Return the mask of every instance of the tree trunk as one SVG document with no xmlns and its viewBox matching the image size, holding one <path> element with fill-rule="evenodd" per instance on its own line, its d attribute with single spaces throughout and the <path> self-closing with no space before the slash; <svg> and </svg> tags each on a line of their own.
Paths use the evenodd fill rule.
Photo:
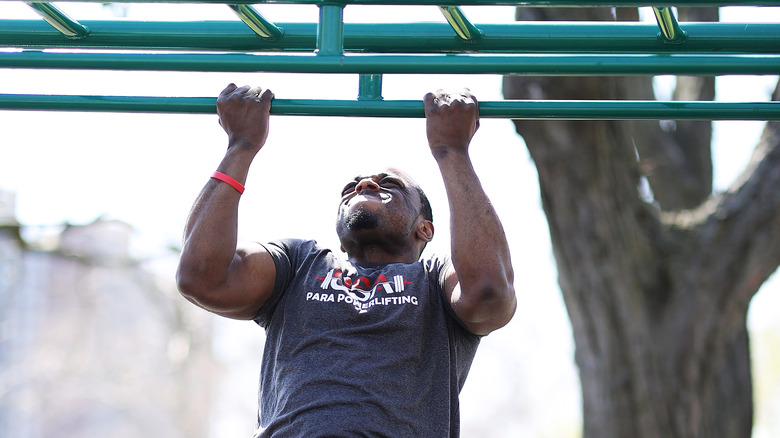
<svg viewBox="0 0 780 438">
<path fill-rule="evenodd" d="M 538 170 L 543 206 L 547 216 L 563 295 L 571 319 L 582 386 L 584 438 L 749 437 L 752 429 L 752 397 L 746 317 L 749 301 L 780 263 L 780 123 L 768 123 L 750 167 L 738 184 L 723 196 L 712 197 L 711 129 L 710 122 L 685 122 L 665 130 L 658 121 L 516 121 L 516 129 L 524 138 Z M 506 98 L 559 99 L 624 99 L 653 98 L 651 77 L 580 77 L 576 78 L 508 76 L 503 83 Z M 604 8 L 550 9 L 519 8 L 518 20 L 612 20 L 614 11 Z M 690 99 L 711 99 L 715 92 L 712 78 L 682 78 L 675 95 Z M 639 190 L 644 176 L 653 194 Z M 620 19 L 636 14 L 622 8 L 617 14 Z"/>
</svg>

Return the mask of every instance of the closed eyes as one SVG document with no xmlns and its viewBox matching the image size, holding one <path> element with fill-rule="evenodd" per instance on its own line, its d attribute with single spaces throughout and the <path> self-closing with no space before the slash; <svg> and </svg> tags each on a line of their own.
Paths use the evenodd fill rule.
<svg viewBox="0 0 780 438">
<path fill-rule="evenodd" d="M 382 187 L 390 187 L 401 188 L 403 187 L 402 183 L 398 180 L 394 178 L 390 177 L 386 177 L 381 180 L 380 179 L 379 185 Z"/>
<path fill-rule="evenodd" d="M 341 194 L 343 195 L 341 196 L 345 196 L 353 191 L 357 185 L 357 182 L 351 182 L 344 187 Z"/>
</svg>

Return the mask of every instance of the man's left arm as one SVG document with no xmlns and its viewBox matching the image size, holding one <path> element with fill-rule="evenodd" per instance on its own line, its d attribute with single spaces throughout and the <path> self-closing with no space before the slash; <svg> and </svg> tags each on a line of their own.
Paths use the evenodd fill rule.
<svg viewBox="0 0 780 438">
<path fill-rule="evenodd" d="M 478 102 L 467 90 L 451 93 L 440 90 L 424 97 L 428 142 L 441 173 L 448 197 L 450 212 L 452 270 L 447 275 L 445 286 L 452 308 L 461 321 L 475 334 L 484 335 L 507 324 L 515 313 L 516 299 L 513 284 L 513 272 L 507 240 L 500 221 L 473 168 L 468 151 L 470 142 L 479 125 Z"/>
</svg>

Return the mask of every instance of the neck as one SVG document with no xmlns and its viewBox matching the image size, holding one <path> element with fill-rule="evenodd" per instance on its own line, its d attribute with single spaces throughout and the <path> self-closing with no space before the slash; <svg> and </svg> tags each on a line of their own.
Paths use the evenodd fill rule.
<svg viewBox="0 0 780 438">
<path fill-rule="evenodd" d="M 419 251 L 410 247 L 400 251 L 389 250 L 385 247 L 376 245 L 365 245 L 355 248 L 347 248 L 346 251 L 348 256 L 348 260 L 354 263 L 415 263 L 419 258 Z"/>
</svg>

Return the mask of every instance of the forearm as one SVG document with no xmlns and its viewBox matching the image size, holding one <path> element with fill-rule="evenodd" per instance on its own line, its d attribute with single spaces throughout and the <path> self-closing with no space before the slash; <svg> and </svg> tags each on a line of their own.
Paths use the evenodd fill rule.
<svg viewBox="0 0 780 438">
<path fill-rule="evenodd" d="M 207 290 L 225 282 L 236 253 L 237 245 L 238 207 L 241 193 L 227 183 L 212 178 L 208 181 L 195 201 L 192 208 L 185 227 L 183 244 L 178 273 L 179 282 L 190 290 L 195 289 L 192 282 Z M 240 149 L 229 149 L 217 169 L 244 184 L 254 154 Z"/>
<path fill-rule="evenodd" d="M 499 290 L 510 289 L 513 281 L 513 273 L 508 245 L 502 225 L 474 170 L 467 152 L 460 152 L 452 150 L 434 152 L 445 186 L 450 207 L 451 255 L 453 264 L 457 273 L 462 294 L 474 290 L 479 291 L 487 288 Z"/>
<path fill-rule="evenodd" d="M 453 268 L 447 275 L 445 286 L 453 310 L 467 327 L 475 334 L 486 334 L 508 323 L 514 313 L 516 305 L 513 284 L 513 273 L 508 246 L 502 225 L 473 168 L 468 151 L 471 140 L 479 127 L 478 100 L 466 89 L 458 92 L 449 92 L 442 90 L 425 95 L 426 127 L 429 147 L 439 167 L 447 193 L 450 209 L 451 255 Z"/>
</svg>

